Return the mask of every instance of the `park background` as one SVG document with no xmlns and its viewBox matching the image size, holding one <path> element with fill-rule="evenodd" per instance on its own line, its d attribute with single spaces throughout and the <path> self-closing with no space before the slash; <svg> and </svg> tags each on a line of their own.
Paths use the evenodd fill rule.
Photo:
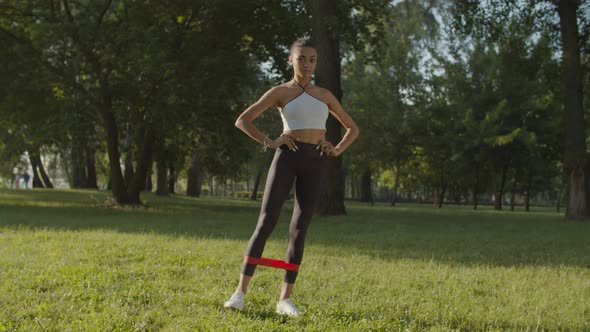
<svg viewBox="0 0 590 332">
<path fill-rule="evenodd" d="M 590 180 L 587 148 L 590 81 L 590 2 L 569 0 L 470 1 L 396 0 L 225 1 L 5 0 L 0 2 L 0 183 L 0 331 L 67 330 L 589 330 L 590 310 L 588 223 L 590 212 Z M 254 227 L 261 192 L 272 155 L 233 126 L 238 115 L 270 87 L 293 78 L 287 61 L 289 45 L 298 37 L 310 37 L 318 47 L 319 61 L 313 82 L 332 91 L 359 126 L 361 135 L 341 157 L 330 159 L 330 171 L 306 249 L 306 266 L 297 293 L 308 315 L 295 323 L 272 314 L 280 273 L 259 269 L 246 314 L 227 313 L 220 307 L 238 276 L 242 250 Z M 287 202 L 267 255 L 282 257 L 292 199 Z M 278 110 L 269 108 L 254 124 L 271 138 L 282 132 Z M 335 145 L 343 135 L 341 125 L 331 116 L 327 123 L 328 137 Z M 30 173 L 32 190 L 23 190 L 23 173 Z"/>
</svg>

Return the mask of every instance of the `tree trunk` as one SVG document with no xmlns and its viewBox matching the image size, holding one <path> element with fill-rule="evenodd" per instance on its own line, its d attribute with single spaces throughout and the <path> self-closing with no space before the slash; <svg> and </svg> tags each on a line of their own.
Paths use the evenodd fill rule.
<svg viewBox="0 0 590 332">
<path fill-rule="evenodd" d="M 353 175 L 349 177 L 350 184 L 351 198 L 351 199 L 355 200 L 357 199 L 356 190 L 357 192 L 356 185 L 357 177 L 354 173 Z"/>
<path fill-rule="evenodd" d="M 112 111 L 112 102 L 111 97 L 108 91 L 103 91 L 102 96 L 103 102 L 103 106 L 101 110 L 101 114 L 103 118 L 105 128 L 107 145 L 107 152 L 109 160 L 110 179 L 111 189 L 116 202 L 121 205 L 128 204 L 139 204 L 139 201 L 135 202 L 128 199 L 126 188 L 120 164 L 119 139 L 118 129 L 114 115 Z M 103 90 L 106 90 L 106 86 L 105 82 L 102 82 Z"/>
<path fill-rule="evenodd" d="M 339 51 L 339 38 L 337 9 L 338 5 L 338 0 L 311 0 L 312 28 L 311 35 L 319 55 L 315 78 L 315 83 L 319 86 L 330 90 L 339 101 L 342 97 L 341 82 L 341 61 Z M 326 176 L 317 208 L 317 212 L 322 215 L 339 215 L 346 214 L 344 203 L 344 181 L 342 171 L 342 156 L 335 158 L 328 158 Z M 326 126 L 327 132 L 326 139 L 335 145 L 342 139 L 340 122 L 330 114 Z"/>
<path fill-rule="evenodd" d="M 173 163 L 171 162 L 170 161 L 169 168 L 168 187 L 168 191 L 170 194 L 174 194 L 175 192 L 176 176 L 176 171 Z"/>
<path fill-rule="evenodd" d="M 586 198 L 587 192 L 585 186 L 588 180 L 587 177 L 588 162 L 582 162 L 581 160 L 579 164 L 573 166 L 572 170 L 567 173 L 569 173 L 568 182 L 569 182 L 568 189 L 568 199 L 566 213 L 566 219 L 583 219 L 587 214 L 587 207 L 586 203 L 587 197 Z"/>
<path fill-rule="evenodd" d="M 126 184 L 129 185 L 131 182 L 134 175 L 133 164 L 132 155 L 130 152 L 129 154 L 125 154 L 124 165 L 124 179 Z"/>
<path fill-rule="evenodd" d="M 43 182 L 41 180 L 38 171 L 38 167 L 37 160 L 34 156 L 33 153 L 29 153 L 29 158 L 32 168 L 33 175 L 32 184 L 33 188 L 44 188 Z"/>
<path fill-rule="evenodd" d="M 148 192 L 151 192 L 153 188 L 152 176 L 153 170 L 153 160 L 147 168 L 146 177 L 144 190 Z"/>
<path fill-rule="evenodd" d="M 440 192 L 438 196 L 438 208 L 442 208 L 444 201 L 444 200 L 446 193 L 447 186 L 447 182 L 444 176 L 444 172 L 441 172 L 440 179 Z"/>
<path fill-rule="evenodd" d="M 41 159 L 39 155 L 36 155 L 37 160 L 38 170 L 41 176 L 41 180 L 42 179 L 45 186 L 45 188 L 54 188 L 54 187 L 49 177 L 44 168 L 44 166 Z"/>
<path fill-rule="evenodd" d="M 525 205 L 525 211 L 529 212 L 530 210 L 530 200 L 532 187 L 533 175 L 533 170 L 532 166 L 530 166 L 528 172 L 527 182 L 526 186 Z"/>
<path fill-rule="evenodd" d="M 245 173 L 246 186 L 245 190 L 246 192 L 250 191 L 250 180 L 251 180 L 250 176 L 248 163 L 247 162 L 245 169 L 246 175 Z"/>
<path fill-rule="evenodd" d="M 496 192 L 496 199 L 494 203 L 494 209 L 497 210 L 502 210 L 502 200 L 504 192 L 504 190 L 508 168 L 508 164 L 506 164 L 503 168 L 502 166 L 501 180 L 500 185 Z"/>
<path fill-rule="evenodd" d="M 223 179 L 222 177 L 223 183 L 223 197 L 227 197 L 227 180 L 224 175 Z"/>
<path fill-rule="evenodd" d="M 167 176 L 168 169 L 166 164 L 166 160 L 165 160 L 161 158 L 157 161 L 157 177 L 156 184 L 157 182 L 156 194 L 162 196 L 166 196 L 169 194 L 168 189 L 168 180 Z"/>
<path fill-rule="evenodd" d="M 516 184 L 516 175 L 513 180 L 513 184 L 511 190 L 511 195 L 510 210 L 513 211 L 514 211 L 515 207 L 515 202 Z"/>
<path fill-rule="evenodd" d="M 147 126 L 149 127 L 140 129 L 141 136 L 142 138 L 140 148 L 136 162 L 136 167 L 131 182 L 127 188 L 127 195 L 130 202 L 137 202 L 132 204 L 141 204 L 140 194 L 145 185 L 146 177 L 153 163 L 153 146 L 155 139 L 155 133 L 153 128 L 149 125 Z"/>
<path fill-rule="evenodd" d="M 195 148 L 192 159 L 190 168 L 188 172 L 187 189 L 187 196 L 195 197 L 199 197 L 201 193 L 201 183 L 200 164 L 200 160 L 198 150 L 199 149 Z"/>
<path fill-rule="evenodd" d="M 38 182 L 37 184 L 39 188 L 43 187 L 48 188 L 54 188 L 54 187 L 45 170 L 41 159 L 39 149 L 34 149 L 32 154 L 29 154 L 31 164 L 33 167 L 34 176 L 33 179 L 33 185 L 35 188 L 35 177 L 38 177 Z"/>
<path fill-rule="evenodd" d="M 459 184 L 455 183 L 449 186 L 449 197 L 453 202 L 456 205 L 461 205 L 461 202 L 462 194 L 460 190 Z"/>
<path fill-rule="evenodd" d="M 263 168 L 261 167 L 259 167 L 254 183 L 252 191 L 250 198 L 252 200 L 257 200 L 257 194 L 261 179 L 263 172 Z"/>
<path fill-rule="evenodd" d="M 85 187 L 92 189 L 98 189 L 96 172 L 95 159 L 95 150 L 93 147 L 87 146 L 86 151 L 86 182 Z"/>
<path fill-rule="evenodd" d="M 562 201 L 565 188 L 568 183 L 568 180 L 566 176 L 566 172 L 564 170 L 564 174 L 563 174 L 559 192 L 558 193 L 557 197 L 556 206 L 557 213 L 560 213 L 561 207 L 561 201 Z"/>
<path fill-rule="evenodd" d="M 211 175 L 209 175 L 209 196 L 214 196 L 214 189 L 213 176 Z"/>
<path fill-rule="evenodd" d="M 391 206 L 395 206 L 398 200 L 399 180 L 399 176 L 400 172 L 401 164 L 400 160 L 397 160 L 396 163 L 395 168 L 395 172 L 394 185 L 392 198 L 391 202 Z"/>
<path fill-rule="evenodd" d="M 360 191 L 361 189 L 360 200 L 362 202 L 373 202 L 374 200 L 373 194 L 372 191 L 372 172 L 370 168 L 367 168 L 363 173 L 361 177 L 361 186 Z"/>
<path fill-rule="evenodd" d="M 86 173 L 85 160 L 82 148 L 79 146 L 79 142 L 74 142 L 74 143 L 71 149 L 71 168 L 72 166 L 71 182 L 70 184 L 71 188 L 85 188 L 87 180 Z"/>
<path fill-rule="evenodd" d="M 360 201 L 360 200 L 362 196 L 361 190 L 362 184 L 362 176 L 359 177 L 357 174 L 354 179 L 354 198 Z"/>
<path fill-rule="evenodd" d="M 475 176 L 473 190 L 473 209 L 477 211 L 478 205 L 478 196 L 480 176 L 480 169 L 479 164 L 475 163 L 474 167 L 475 169 Z"/>
<path fill-rule="evenodd" d="M 586 152 L 585 135 L 585 122 L 582 102 L 583 98 L 582 83 L 582 70 L 580 62 L 579 37 L 576 12 L 578 8 L 579 1 L 573 0 L 561 0 L 557 2 L 558 14 L 559 12 L 562 47 L 564 106 L 565 139 L 564 158 L 564 166 L 568 175 L 569 187 L 566 219 L 583 219 L 589 217 L 588 173 L 589 169 L 588 157 Z"/>
<path fill-rule="evenodd" d="M 349 166 L 347 165 L 343 165 L 342 168 L 342 182 L 343 188 L 342 197 L 343 203 L 346 199 L 347 183 L 349 176 Z"/>
<path fill-rule="evenodd" d="M 122 147 L 124 151 L 124 179 L 127 186 L 129 186 L 131 182 L 134 175 L 133 162 L 133 138 L 129 130 L 126 133 L 122 143 Z"/>
</svg>

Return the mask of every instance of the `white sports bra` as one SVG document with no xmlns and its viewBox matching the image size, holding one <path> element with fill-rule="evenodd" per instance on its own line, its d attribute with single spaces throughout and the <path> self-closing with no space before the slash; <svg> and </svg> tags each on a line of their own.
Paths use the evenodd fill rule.
<svg viewBox="0 0 590 332">
<path fill-rule="evenodd" d="M 284 130 L 311 129 L 322 129 L 326 131 L 325 124 L 329 114 L 328 106 L 322 101 L 305 92 L 305 87 L 296 82 L 303 90 L 302 93 L 289 101 L 283 106 L 280 113 L 282 118 Z"/>
</svg>

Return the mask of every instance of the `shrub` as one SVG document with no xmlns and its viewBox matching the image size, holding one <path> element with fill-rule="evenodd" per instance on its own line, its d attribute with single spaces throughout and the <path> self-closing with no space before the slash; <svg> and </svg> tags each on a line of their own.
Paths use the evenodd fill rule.
<svg viewBox="0 0 590 332">
<path fill-rule="evenodd" d="M 251 197 L 252 193 L 253 192 L 247 191 L 237 191 L 233 192 L 233 197 L 240 198 L 245 198 L 249 199 Z M 257 192 L 257 199 L 261 199 L 263 196 L 263 192 Z"/>
</svg>

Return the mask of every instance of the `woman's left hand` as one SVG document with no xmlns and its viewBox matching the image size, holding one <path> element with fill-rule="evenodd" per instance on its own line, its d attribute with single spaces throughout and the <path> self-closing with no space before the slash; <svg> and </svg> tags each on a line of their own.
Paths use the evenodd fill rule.
<svg viewBox="0 0 590 332">
<path fill-rule="evenodd" d="M 336 148 L 332 145 L 332 143 L 326 140 L 327 141 L 321 141 L 316 149 L 317 149 L 321 150 L 320 155 L 325 154 L 329 156 L 335 157 L 339 156 L 341 152 Z"/>
</svg>

